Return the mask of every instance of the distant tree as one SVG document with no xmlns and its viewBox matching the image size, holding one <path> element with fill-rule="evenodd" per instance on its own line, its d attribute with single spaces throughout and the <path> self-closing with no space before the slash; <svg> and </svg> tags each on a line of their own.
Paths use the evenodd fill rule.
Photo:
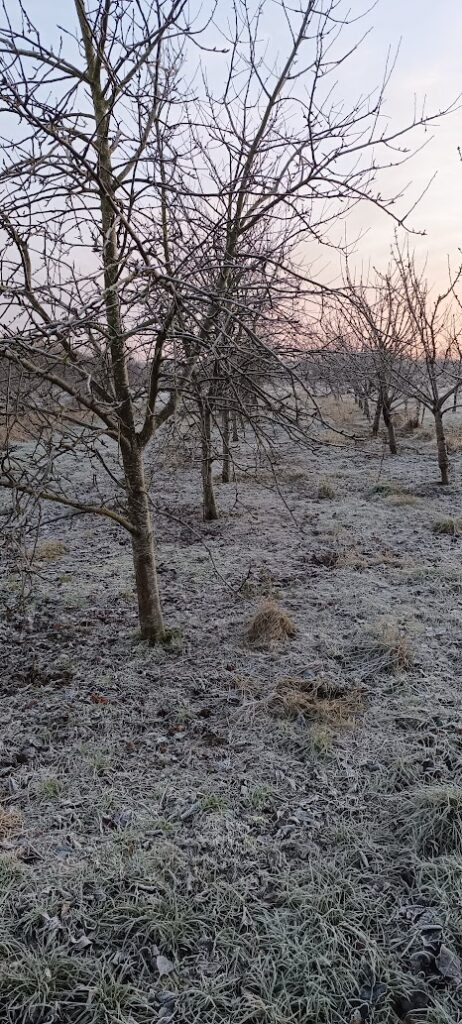
<svg viewBox="0 0 462 1024">
<path fill-rule="evenodd" d="M 368 280 L 354 281 L 347 270 L 345 289 L 340 299 L 341 313 L 343 320 L 343 335 L 349 344 L 352 363 L 362 383 L 357 385 L 369 396 L 375 391 L 376 403 L 372 426 L 372 435 L 377 436 L 381 416 L 386 427 L 390 452 L 394 456 L 398 452 L 393 413 L 395 406 L 402 402 L 402 393 L 398 385 L 401 367 L 406 356 L 409 318 L 409 312 L 400 300 L 392 266 L 383 274 L 377 272 Z"/>
<path fill-rule="evenodd" d="M 462 383 L 461 365 L 462 345 L 462 332 L 455 290 L 462 276 L 462 266 L 444 290 L 433 297 L 424 273 L 417 270 L 415 255 L 408 250 L 401 250 L 397 245 L 394 254 L 398 299 L 403 309 L 407 328 L 405 337 L 407 358 L 401 364 L 396 375 L 396 383 L 406 395 L 414 397 L 419 406 L 429 410 L 434 419 L 439 470 L 442 484 L 449 484 L 449 464 L 444 424 L 444 417 L 448 410 L 457 406 L 457 399 Z"/>
</svg>

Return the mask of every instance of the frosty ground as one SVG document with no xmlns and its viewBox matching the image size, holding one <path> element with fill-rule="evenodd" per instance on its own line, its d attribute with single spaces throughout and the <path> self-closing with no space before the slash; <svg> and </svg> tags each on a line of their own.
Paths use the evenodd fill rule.
<svg viewBox="0 0 462 1024">
<path fill-rule="evenodd" d="M 15 608 L 20 580 L 10 564 L 4 564 L 3 589 L 0 780 L 0 1017 L 11 1024 L 143 1024 L 161 1019 L 186 1024 L 351 1024 L 405 1021 L 454 1024 L 462 1019 L 462 737 L 460 665 L 462 608 L 462 453 L 452 452 L 452 486 L 440 488 L 433 441 L 424 433 L 400 436 L 400 456 L 388 456 L 383 439 L 369 440 L 360 414 L 348 424 L 357 441 L 322 429 L 305 451 L 281 437 L 273 438 L 272 461 L 256 454 L 250 432 L 235 446 L 236 482 L 216 486 L 221 515 L 217 523 L 201 523 L 198 449 L 164 439 L 152 456 L 160 576 L 171 643 L 157 649 L 138 642 L 129 538 L 105 521 L 46 512 L 37 552 L 35 595 L 26 623 Z M 268 597 L 287 612 L 297 629 L 294 637 L 255 648 L 246 639 L 248 623 Z M 92 491 L 90 467 L 78 469 Z"/>
</svg>

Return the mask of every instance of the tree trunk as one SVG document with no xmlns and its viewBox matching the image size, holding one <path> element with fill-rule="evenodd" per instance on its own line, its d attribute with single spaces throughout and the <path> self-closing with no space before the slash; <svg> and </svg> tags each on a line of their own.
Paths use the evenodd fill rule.
<svg viewBox="0 0 462 1024">
<path fill-rule="evenodd" d="M 223 449 L 222 474 L 222 483 L 230 483 L 230 423 L 229 408 L 226 404 L 223 410 L 222 427 Z"/>
<path fill-rule="evenodd" d="M 204 521 L 212 521 L 218 519 L 218 513 L 215 498 L 212 474 L 212 466 L 213 462 L 211 446 L 211 414 L 207 403 L 201 403 L 201 424 L 202 446 L 202 478 L 203 500 L 203 517 Z"/>
<path fill-rule="evenodd" d="M 363 407 L 363 412 L 369 422 L 370 420 L 370 412 L 368 396 L 366 395 L 364 398 Z"/>
<path fill-rule="evenodd" d="M 433 412 L 435 425 L 438 461 L 441 477 L 441 484 L 445 485 L 449 485 L 449 466 L 445 436 L 443 422 L 443 418 L 441 414 L 441 410 L 437 408 Z"/>
<path fill-rule="evenodd" d="M 101 219 L 102 255 L 107 332 L 120 433 L 120 450 L 123 463 L 130 519 L 136 531 L 131 534 L 141 637 L 154 643 L 162 640 L 165 635 L 158 585 L 152 525 L 144 474 L 143 454 L 138 444 L 134 411 L 128 372 L 124 326 L 120 307 L 119 282 L 123 259 L 119 251 L 118 238 L 119 217 L 116 193 L 116 179 L 113 172 L 109 137 L 110 113 L 101 79 L 101 62 L 95 49 L 91 24 L 83 2 L 79 0 L 75 4 L 85 50 L 89 85 L 92 99 L 95 124 L 95 138 L 98 151 L 99 169 L 98 184 Z"/>
<path fill-rule="evenodd" d="M 382 399 L 380 395 L 377 400 L 376 405 L 372 429 L 372 436 L 377 438 L 380 424 L 380 419 L 382 411 Z"/>
<path fill-rule="evenodd" d="M 165 637 L 165 632 L 158 584 L 154 540 L 148 497 L 146 488 L 142 453 L 138 450 L 133 451 L 123 450 L 122 454 L 127 488 L 127 502 L 131 520 L 136 531 L 132 536 L 132 546 L 141 638 L 152 643 L 161 642 Z"/>
<path fill-rule="evenodd" d="M 238 442 L 239 438 L 238 432 L 237 417 L 237 410 L 234 408 L 232 412 L 232 442 Z"/>
<path fill-rule="evenodd" d="M 385 425 L 387 430 L 390 453 L 393 455 L 397 455 L 397 447 L 394 426 L 390 407 L 390 403 L 388 395 L 385 392 L 382 397 L 382 412 Z"/>
</svg>

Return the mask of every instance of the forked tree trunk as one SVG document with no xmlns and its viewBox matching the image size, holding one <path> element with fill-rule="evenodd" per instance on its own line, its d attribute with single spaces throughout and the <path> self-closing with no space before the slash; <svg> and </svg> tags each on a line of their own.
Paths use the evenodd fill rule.
<svg viewBox="0 0 462 1024">
<path fill-rule="evenodd" d="M 397 455 L 397 448 L 395 432 L 388 394 L 385 392 L 382 396 L 382 412 L 385 425 L 387 430 L 390 453 L 393 455 Z"/>
<path fill-rule="evenodd" d="M 382 399 L 380 395 L 377 400 L 376 405 L 373 422 L 372 429 L 372 436 L 377 438 L 380 424 L 380 419 L 382 412 Z"/>
<path fill-rule="evenodd" d="M 230 455 L 230 423 L 229 408 L 226 404 L 223 410 L 222 425 L 223 454 L 222 467 L 222 483 L 230 483 L 230 466 L 231 462 Z"/>
<path fill-rule="evenodd" d="M 437 448 L 438 461 L 441 477 L 441 482 L 444 486 L 449 484 L 449 465 L 445 435 L 444 431 L 443 418 L 440 409 L 438 408 L 433 411 L 435 426 Z"/>
<path fill-rule="evenodd" d="M 119 283 L 122 261 L 118 245 L 118 205 L 115 193 L 115 178 L 112 167 L 109 137 L 110 110 L 105 98 L 101 77 L 101 62 L 95 48 L 91 25 L 83 0 L 77 0 L 75 5 L 80 25 L 86 57 L 88 81 L 92 99 L 95 123 L 95 138 L 98 149 L 99 165 L 98 183 L 101 219 L 102 254 L 107 331 L 118 417 L 121 429 L 120 449 L 124 470 L 130 520 L 135 532 L 131 534 L 141 637 L 151 642 L 161 641 L 165 635 L 158 585 L 151 518 L 145 482 L 142 450 L 138 444 L 133 404 L 128 374 L 125 335 L 120 306 Z"/>
<path fill-rule="evenodd" d="M 127 502 L 131 520 L 136 532 L 132 534 L 132 548 L 141 638 L 152 643 L 161 642 L 165 637 L 165 632 L 158 583 L 154 539 L 148 496 L 146 488 L 142 453 L 138 450 L 132 451 L 124 450 L 122 454 L 127 488 Z"/>
<path fill-rule="evenodd" d="M 213 486 L 212 467 L 213 463 L 211 441 L 211 414 L 206 402 L 201 404 L 201 428 L 202 450 L 202 479 L 203 501 L 203 517 L 204 521 L 212 521 L 218 519 L 218 513 Z"/>
</svg>

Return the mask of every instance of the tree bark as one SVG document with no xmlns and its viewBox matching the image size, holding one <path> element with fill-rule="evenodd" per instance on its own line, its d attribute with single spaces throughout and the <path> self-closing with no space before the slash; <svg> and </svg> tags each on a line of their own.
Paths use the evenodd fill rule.
<svg viewBox="0 0 462 1024">
<path fill-rule="evenodd" d="M 231 461 L 230 456 L 230 423 L 229 408 L 226 404 L 223 410 L 222 425 L 223 450 L 222 471 L 222 483 L 230 483 L 230 465 Z"/>
<path fill-rule="evenodd" d="M 397 455 L 397 448 L 395 432 L 388 394 L 386 392 L 382 394 L 382 412 L 385 425 L 387 430 L 390 453 L 393 455 Z"/>
<path fill-rule="evenodd" d="M 213 460 L 211 446 L 211 416 L 210 409 L 206 402 L 201 404 L 201 424 L 202 446 L 202 479 L 203 501 L 203 517 L 204 521 L 212 521 L 218 519 L 218 513 L 213 486 L 212 469 Z"/>
<path fill-rule="evenodd" d="M 435 425 L 438 460 L 441 477 L 441 485 L 449 485 L 449 464 L 443 422 L 443 418 L 441 414 L 441 410 L 438 408 L 433 411 Z"/>
<path fill-rule="evenodd" d="M 372 429 L 372 436 L 377 438 L 380 424 L 380 419 L 382 412 L 382 399 L 380 395 L 377 400 L 376 405 Z"/>
<path fill-rule="evenodd" d="M 237 410 L 234 408 L 232 412 L 232 442 L 238 442 L 239 438 L 238 432 L 237 417 Z"/>
<path fill-rule="evenodd" d="M 165 632 L 158 583 L 154 539 L 149 503 L 144 474 L 143 457 L 141 451 L 123 452 L 123 459 L 127 489 L 127 502 L 131 520 L 136 531 L 132 535 L 132 548 L 139 618 L 140 632 L 142 639 L 154 643 L 162 641 L 165 637 Z"/>
</svg>

